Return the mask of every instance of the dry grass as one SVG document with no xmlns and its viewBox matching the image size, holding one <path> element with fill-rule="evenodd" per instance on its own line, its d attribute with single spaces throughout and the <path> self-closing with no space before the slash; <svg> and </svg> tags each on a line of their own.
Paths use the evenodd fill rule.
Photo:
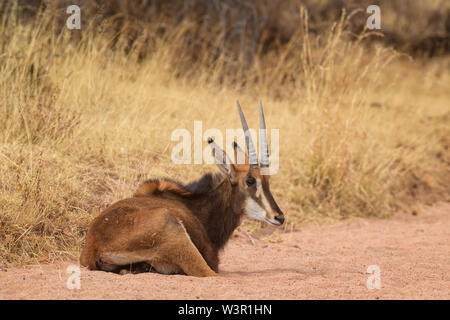
<svg viewBox="0 0 450 320">
<path fill-rule="evenodd" d="M 110 38 L 96 35 L 86 26 L 75 41 L 73 31 L 49 32 L 50 25 L 44 17 L 27 24 L 2 22 L 0 29 L 0 213 L 0 262 L 25 263 L 63 258 L 77 258 L 89 221 L 102 209 L 117 200 L 131 195 L 141 181 L 154 176 L 167 176 L 185 181 L 197 178 L 206 171 L 215 170 L 213 166 L 175 165 L 169 160 L 174 143 L 170 139 L 173 129 L 185 128 L 193 132 L 193 120 L 203 120 L 203 128 L 240 128 L 234 102 L 239 97 L 251 126 L 257 127 L 257 100 L 262 97 L 269 128 L 280 128 L 280 171 L 273 179 L 272 190 L 287 215 L 288 229 L 308 220 L 362 216 L 386 217 L 396 210 L 410 207 L 416 203 L 450 199 L 449 179 L 450 95 L 447 87 L 450 82 L 449 59 L 445 57 L 428 61 L 415 61 L 386 48 L 362 45 L 360 40 L 348 41 L 345 18 L 336 24 L 325 34 L 316 37 L 309 34 L 307 19 L 282 50 L 259 56 L 249 68 L 226 69 L 223 56 L 210 64 L 195 65 L 195 70 L 187 70 L 181 40 L 189 29 L 189 25 L 179 27 L 168 36 L 158 38 L 145 60 L 139 57 L 140 47 L 122 50 L 120 40 L 112 51 Z"/>
</svg>

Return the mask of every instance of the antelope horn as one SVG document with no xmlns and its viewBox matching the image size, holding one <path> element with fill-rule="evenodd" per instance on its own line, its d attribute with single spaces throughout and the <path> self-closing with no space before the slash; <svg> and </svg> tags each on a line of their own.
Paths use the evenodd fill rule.
<svg viewBox="0 0 450 320">
<path fill-rule="evenodd" d="M 258 158 L 256 152 L 256 150 L 252 141 L 251 135 L 246 121 L 240 105 L 238 100 L 237 99 L 237 104 L 243 129 L 245 136 L 245 140 L 248 154 L 249 158 L 249 163 L 251 168 L 257 168 L 258 166 Z"/>
<path fill-rule="evenodd" d="M 261 167 L 269 167 L 269 156 L 267 138 L 267 132 L 266 128 L 265 121 L 262 104 L 261 100 L 259 101 L 260 121 L 260 157 Z"/>
</svg>

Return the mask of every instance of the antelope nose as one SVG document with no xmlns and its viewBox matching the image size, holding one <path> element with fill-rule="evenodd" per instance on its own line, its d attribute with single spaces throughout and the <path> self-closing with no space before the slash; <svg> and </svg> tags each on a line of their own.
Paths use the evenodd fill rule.
<svg viewBox="0 0 450 320">
<path fill-rule="evenodd" d="M 278 221 L 279 223 L 280 221 L 280 225 L 284 223 L 285 219 L 285 218 L 281 216 L 277 216 L 273 218 Z"/>
</svg>

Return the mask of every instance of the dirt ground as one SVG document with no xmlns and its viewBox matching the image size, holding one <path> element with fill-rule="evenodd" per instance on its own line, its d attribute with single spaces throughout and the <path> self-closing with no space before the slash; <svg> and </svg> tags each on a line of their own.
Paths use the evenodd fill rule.
<svg viewBox="0 0 450 320">
<path fill-rule="evenodd" d="M 279 236 L 282 241 L 273 243 L 250 237 L 246 234 L 237 233 L 222 253 L 220 277 L 208 278 L 198 278 L 178 275 L 168 276 L 151 273 L 123 276 L 81 268 L 81 288 L 69 290 L 67 286 L 69 262 L 37 265 L 24 268 L 12 268 L 0 270 L 0 299 L 432 299 L 450 299 L 450 203 L 442 203 L 419 211 L 415 214 L 398 214 L 389 219 L 355 219 L 323 225 L 306 225 L 296 232 L 284 233 Z M 375 276 L 366 270 L 370 265 L 379 266 L 381 289 L 367 289 L 367 278 Z"/>
</svg>

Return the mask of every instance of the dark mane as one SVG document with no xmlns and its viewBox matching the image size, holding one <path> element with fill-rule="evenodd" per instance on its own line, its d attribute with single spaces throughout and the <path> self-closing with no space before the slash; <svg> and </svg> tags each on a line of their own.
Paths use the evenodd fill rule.
<svg viewBox="0 0 450 320">
<path fill-rule="evenodd" d="M 200 178 L 200 179 L 184 185 L 177 181 L 169 178 L 155 179 L 151 179 L 144 182 L 137 190 L 134 195 L 136 197 L 149 196 L 164 193 L 170 193 L 189 198 L 204 195 L 212 190 L 220 183 L 222 176 L 220 173 L 207 173 Z"/>
<path fill-rule="evenodd" d="M 221 182 L 223 178 L 222 174 L 218 173 L 208 173 L 204 175 L 203 175 L 199 180 L 189 183 L 183 186 L 185 190 L 186 190 L 193 194 L 198 195 L 204 195 L 208 193 L 212 190 Z"/>
</svg>

